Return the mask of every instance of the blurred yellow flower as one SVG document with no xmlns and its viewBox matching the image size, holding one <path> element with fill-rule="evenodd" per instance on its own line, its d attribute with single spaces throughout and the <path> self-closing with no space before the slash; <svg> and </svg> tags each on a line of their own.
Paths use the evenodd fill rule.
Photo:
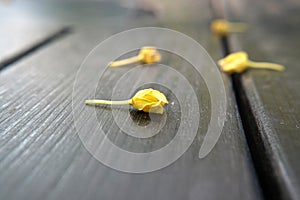
<svg viewBox="0 0 300 200">
<path fill-rule="evenodd" d="M 282 71 L 285 69 L 284 66 L 278 64 L 262 62 L 254 62 L 248 59 L 248 54 L 245 52 L 241 51 L 239 52 L 233 53 L 218 61 L 219 66 L 220 66 L 222 71 L 228 73 L 240 73 L 247 69 L 248 68 L 252 68 L 269 69 L 278 71 Z"/>
<path fill-rule="evenodd" d="M 161 114 L 163 114 L 165 104 L 168 104 L 168 101 L 163 93 L 160 92 L 151 88 L 147 89 L 146 89 L 138 91 L 132 99 L 123 101 L 116 101 L 96 100 L 87 100 L 84 102 L 88 105 L 106 104 L 115 105 L 122 105 L 126 104 L 131 105 L 135 108 L 142 111 L 147 112 Z"/>
<path fill-rule="evenodd" d="M 244 32 L 247 30 L 247 25 L 244 23 L 236 23 L 230 22 L 224 19 L 216 19 L 212 21 L 211 26 L 211 30 L 215 35 L 220 36 L 225 36 L 229 34 L 229 33 L 233 33 Z"/>
<path fill-rule="evenodd" d="M 136 63 L 140 62 L 146 64 L 150 64 L 158 62 L 161 60 L 161 56 L 157 49 L 154 47 L 146 46 L 141 49 L 138 55 L 130 58 L 118 61 L 112 62 L 109 63 L 109 66 L 112 67 L 117 67 L 134 63 Z"/>
</svg>

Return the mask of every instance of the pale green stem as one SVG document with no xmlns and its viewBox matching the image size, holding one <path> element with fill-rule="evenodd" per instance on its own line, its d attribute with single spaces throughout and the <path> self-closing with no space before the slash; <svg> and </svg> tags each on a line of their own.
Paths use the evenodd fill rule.
<svg viewBox="0 0 300 200">
<path fill-rule="evenodd" d="M 141 60 L 142 59 L 138 56 L 136 56 L 126 59 L 118 61 L 111 62 L 109 63 L 109 67 L 117 67 L 130 64 L 140 62 Z"/>
<path fill-rule="evenodd" d="M 109 105 L 131 105 L 132 103 L 131 98 L 130 100 L 120 101 L 115 101 L 99 100 L 86 100 L 85 103 L 87 105 L 100 105 L 104 104 Z"/>
<path fill-rule="evenodd" d="M 247 25 L 244 23 L 236 23 L 228 22 L 229 30 L 231 32 L 245 32 L 247 29 Z"/>
<path fill-rule="evenodd" d="M 278 64 L 265 62 L 258 62 L 248 61 L 248 66 L 252 68 L 267 69 L 269 69 L 279 71 L 284 71 L 285 67 L 284 69 L 284 66 Z"/>
</svg>

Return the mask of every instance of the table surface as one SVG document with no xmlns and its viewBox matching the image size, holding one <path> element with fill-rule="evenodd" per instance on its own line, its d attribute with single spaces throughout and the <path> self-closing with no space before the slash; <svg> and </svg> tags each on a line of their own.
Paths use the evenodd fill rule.
<svg viewBox="0 0 300 200">
<path fill-rule="evenodd" d="M 299 100 L 296 59 L 297 39 L 297 28 L 293 22 L 271 23 L 273 16 L 263 12 L 267 8 L 257 3 L 262 8 L 255 18 L 235 12 L 237 8 L 230 5 L 215 10 L 210 1 L 189 1 L 175 3 L 155 1 L 151 4 L 136 4 L 132 5 L 117 1 L 109 2 L 37 2 L 13 1 L 0 5 L 1 17 L 0 24 L 6 29 L 1 29 L 0 58 L 2 69 L 0 73 L 0 171 L 0 199 L 222 199 L 259 199 L 268 198 L 275 194 L 269 191 L 270 186 L 276 185 L 282 198 L 298 199 L 299 163 L 296 152 L 299 148 Z M 128 84 L 136 80 L 136 85 L 128 90 L 127 98 L 140 88 L 151 87 L 163 91 L 172 104 L 167 105 L 165 123 L 160 132 L 151 138 L 138 139 L 130 136 L 120 129 L 114 120 L 122 120 L 132 128 L 142 128 L 149 123 L 149 116 L 131 109 L 122 109 L 106 107 L 87 107 L 79 103 L 72 107 L 73 87 L 82 63 L 85 58 L 95 46 L 114 34 L 133 28 L 149 26 L 169 28 L 186 34 L 201 44 L 215 62 L 223 56 L 223 46 L 213 38 L 208 27 L 213 17 L 221 16 L 228 12 L 231 19 L 243 19 L 257 27 L 244 35 L 230 38 L 230 47 L 235 50 L 243 49 L 248 51 L 253 59 L 280 62 L 287 66 L 287 71 L 281 74 L 267 71 L 249 71 L 232 81 L 232 77 L 222 74 L 222 78 L 226 92 L 227 106 L 226 121 L 220 137 L 212 151 L 204 159 L 199 159 L 198 154 L 208 129 L 211 113 L 211 102 L 208 87 L 203 79 L 187 61 L 166 51 L 162 51 L 162 64 L 170 66 L 184 76 L 196 94 L 199 107 L 191 103 L 187 87 L 178 83 L 173 75 L 164 73 L 159 66 L 146 66 L 140 67 L 132 65 L 116 69 L 107 70 L 99 81 L 96 90 L 96 98 L 110 98 L 117 81 L 125 74 L 124 83 Z M 182 113 L 181 108 L 200 111 L 199 128 L 193 143 L 181 157 L 169 166 L 153 172 L 138 174 L 121 172 L 103 165 L 86 149 L 78 134 L 78 124 L 75 128 L 73 111 L 82 108 L 82 129 L 87 126 L 92 130 L 98 125 L 90 121 L 92 114 L 96 114 L 98 122 L 109 139 L 120 148 L 137 153 L 153 151 L 169 143 L 177 132 Z M 74 95 L 85 97 L 91 94 L 94 87 L 89 84 L 96 72 L 92 70 L 86 70 L 80 92 Z M 147 80 L 158 82 L 162 79 L 176 89 L 185 97 L 180 105 L 172 91 L 162 85 L 152 83 L 139 87 L 137 83 Z M 85 69 L 94 69 L 113 50 L 109 50 L 98 57 L 91 56 Z M 290 2 L 290 7 L 277 8 L 278 15 L 293 15 L 296 19 L 297 12 L 288 12 L 294 5 Z M 255 117 L 256 129 L 250 130 L 248 114 Z M 175 39 L 170 49 L 188 48 Z M 117 160 L 111 153 L 110 149 L 99 149 L 107 152 L 107 157 Z M 130 73 L 133 68 L 139 70 L 139 78 Z M 161 117 L 155 122 L 155 115 L 152 119 L 154 126 L 160 123 Z M 91 145 L 100 146 L 101 141 L 93 140 Z M 265 164 L 256 158 L 270 158 Z M 274 174 L 279 164 L 283 164 L 278 174 Z M 282 52 L 282 47 L 287 43 L 291 46 Z M 112 118 L 113 111 L 119 112 L 117 118 Z M 138 53 L 135 51 L 121 56 L 125 57 Z M 263 175 L 266 165 L 270 175 Z M 234 84 L 241 82 L 239 91 Z M 125 112 L 131 117 L 121 118 Z M 190 138 L 181 138 L 183 144 Z M 264 181 L 271 176 L 269 185 Z M 254 130 L 256 131 L 253 137 L 248 135 Z M 285 28 L 295 28 L 288 33 Z M 211 62 L 203 60 L 203 66 Z M 245 5 L 235 4 L 245 9 Z M 145 132 L 155 128 L 149 127 Z M 256 42 L 263 41 L 264 45 Z M 157 38 L 158 42 L 164 38 Z"/>
</svg>

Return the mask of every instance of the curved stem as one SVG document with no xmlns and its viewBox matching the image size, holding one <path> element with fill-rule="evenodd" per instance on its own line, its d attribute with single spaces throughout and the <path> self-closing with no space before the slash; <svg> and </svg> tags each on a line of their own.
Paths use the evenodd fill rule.
<svg viewBox="0 0 300 200">
<path fill-rule="evenodd" d="M 228 27 L 230 32 L 245 32 L 247 29 L 247 25 L 244 23 L 236 23 L 228 22 Z"/>
<path fill-rule="evenodd" d="M 142 61 L 141 60 L 139 56 L 136 56 L 126 59 L 118 61 L 111 62 L 109 63 L 109 67 L 117 67 L 130 64 L 138 62 Z"/>
<path fill-rule="evenodd" d="M 265 62 L 258 62 L 248 61 L 248 66 L 252 68 L 267 69 L 269 69 L 279 71 L 284 71 L 285 67 L 284 69 L 284 66 L 278 64 Z"/>
<path fill-rule="evenodd" d="M 131 98 L 130 100 L 120 101 L 115 101 L 99 100 L 86 100 L 85 103 L 87 105 L 104 105 L 102 104 L 107 105 L 130 105 L 132 104 L 131 101 L 132 103 Z"/>
</svg>

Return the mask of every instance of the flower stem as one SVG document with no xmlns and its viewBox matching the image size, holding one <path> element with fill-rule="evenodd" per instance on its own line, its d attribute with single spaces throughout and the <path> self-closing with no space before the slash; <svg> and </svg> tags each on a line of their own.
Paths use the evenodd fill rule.
<svg viewBox="0 0 300 200">
<path fill-rule="evenodd" d="M 141 60 L 142 59 L 138 56 L 136 56 L 126 59 L 118 61 L 111 62 L 109 63 L 109 67 L 117 67 L 130 64 L 140 62 Z"/>
<path fill-rule="evenodd" d="M 120 101 L 115 101 L 99 100 L 86 100 L 85 103 L 87 105 L 104 105 L 102 104 L 107 105 L 131 105 L 132 103 L 131 98 L 130 100 Z"/>
<path fill-rule="evenodd" d="M 284 69 L 284 66 L 278 64 L 265 62 L 258 62 L 248 61 L 248 66 L 252 68 L 268 69 L 279 71 L 284 71 L 285 67 Z"/>
<path fill-rule="evenodd" d="M 244 23 L 236 23 L 228 22 L 228 27 L 230 32 L 245 32 L 247 29 L 247 25 Z"/>
</svg>

